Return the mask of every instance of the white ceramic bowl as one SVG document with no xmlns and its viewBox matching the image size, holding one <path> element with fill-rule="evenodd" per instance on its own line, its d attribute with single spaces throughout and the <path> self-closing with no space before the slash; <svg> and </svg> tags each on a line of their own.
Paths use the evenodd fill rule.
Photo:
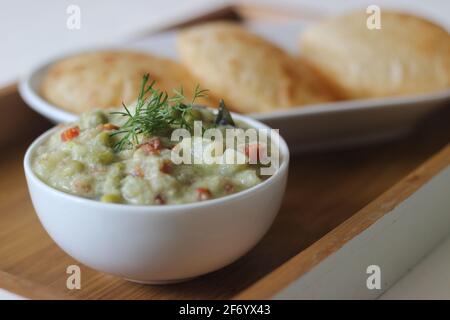
<svg viewBox="0 0 450 320">
<path fill-rule="evenodd" d="M 221 198 L 202 202 L 178 205 L 150 206 L 142 206 L 104 203 L 71 195 L 57 190 L 45 184 L 31 170 L 31 160 L 35 150 L 42 143 L 56 130 L 50 129 L 34 141 L 25 154 L 24 167 L 29 190 L 34 207 L 44 228 L 57 244 L 67 253 L 82 263 L 92 268 L 137 282 L 154 284 L 176 282 L 199 276 L 221 268 L 233 262 L 248 252 L 262 237 L 270 227 L 280 207 L 285 188 L 288 173 L 289 151 L 284 140 L 279 137 L 280 157 L 280 167 L 273 175 L 260 184 L 244 191 Z M 259 122 L 237 115 L 232 115 L 237 119 L 255 128 L 268 128 Z"/>
</svg>

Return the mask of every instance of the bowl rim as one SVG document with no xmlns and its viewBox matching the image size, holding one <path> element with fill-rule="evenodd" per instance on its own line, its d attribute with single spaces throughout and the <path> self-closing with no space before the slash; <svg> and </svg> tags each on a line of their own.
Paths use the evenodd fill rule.
<svg viewBox="0 0 450 320">
<path fill-rule="evenodd" d="M 277 135 L 280 158 L 280 164 L 275 173 L 265 180 L 254 186 L 236 193 L 208 200 L 188 203 L 160 205 L 141 205 L 117 203 L 105 203 L 98 200 L 83 197 L 64 192 L 50 186 L 40 179 L 34 172 L 31 167 L 32 158 L 37 147 L 49 138 L 51 134 L 57 130 L 59 126 L 54 126 L 37 137 L 26 150 L 23 163 L 26 178 L 39 187 L 51 193 L 68 201 L 77 202 L 81 204 L 89 205 L 103 209 L 121 210 L 125 209 L 128 211 L 149 213 L 150 212 L 159 213 L 163 211 L 171 212 L 186 209 L 186 210 L 204 207 L 211 207 L 227 202 L 231 202 L 244 199 L 254 192 L 261 191 L 270 187 L 277 178 L 288 170 L 290 153 L 287 144 L 279 132 L 271 131 L 271 135 Z M 232 113 L 233 118 L 255 129 L 273 129 L 268 126 L 254 119 L 234 113 Z"/>
</svg>

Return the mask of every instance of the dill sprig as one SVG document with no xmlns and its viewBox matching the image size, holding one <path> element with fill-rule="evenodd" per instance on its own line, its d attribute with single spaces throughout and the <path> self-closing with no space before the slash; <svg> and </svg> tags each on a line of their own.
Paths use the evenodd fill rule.
<svg viewBox="0 0 450 320">
<path fill-rule="evenodd" d="M 186 98 L 183 92 L 183 88 L 174 91 L 174 95 L 171 97 L 164 91 L 159 90 L 154 87 L 156 81 L 152 81 L 149 85 L 149 73 L 144 76 L 134 112 L 123 103 L 122 103 L 124 110 L 110 113 L 123 116 L 127 118 L 126 122 L 110 136 L 121 135 L 120 139 L 113 145 L 116 152 L 138 145 L 140 136 L 163 135 L 168 133 L 177 128 L 184 128 L 192 131 L 192 121 L 189 121 L 188 116 L 196 99 L 206 96 L 207 90 L 201 90 L 198 84 L 195 88 L 192 100 L 186 104 Z"/>
</svg>

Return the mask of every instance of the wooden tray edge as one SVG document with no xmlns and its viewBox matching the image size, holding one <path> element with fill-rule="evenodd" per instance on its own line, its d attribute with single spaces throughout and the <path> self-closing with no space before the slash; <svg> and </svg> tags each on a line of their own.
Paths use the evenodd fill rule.
<svg viewBox="0 0 450 320">
<path fill-rule="evenodd" d="M 22 297 L 25 299 L 52 300 L 56 299 L 60 300 L 72 299 L 64 293 L 58 292 L 56 290 L 50 289 L 29 280 L 23 279 L 0 270 L 0 288 Z"/>
<path fill-rule="evenodd" d="M 310 246 L 264 277 L 234 297 L 232 299 L 269 299 L 292 283 L 296 279 L 300 278 L 332 254 L 336 252 L 341 248 L 349 241 L 359 235 L 417 191 L 422 186 L 432 178 L 447 167 L 450 163 L 450 143 L 448 145 L 409 174 L 377 198 L 330 232 Z"/>
</svg>

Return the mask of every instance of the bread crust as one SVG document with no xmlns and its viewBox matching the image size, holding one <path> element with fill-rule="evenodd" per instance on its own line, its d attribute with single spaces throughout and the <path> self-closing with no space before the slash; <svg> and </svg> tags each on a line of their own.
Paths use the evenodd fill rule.
<svg viewBox="0 0 450 320">
<path fill-rule="evenodd" d="M 381 14 L 381 29 L 369 30 L 366 25 L 367 13 L 359 11 L 333 18 L 311 27 L 301 34 L 300 49 L 302 56 L 323 74 L 340 90 L 342 96 L 348 99 L 393 96 L 431 92 L 450 88 L 450 35 L 446 30 L 422 18 L 403 13 L 391 12 L 383 10 Z"/>
<path fill-rule="evenodd" d="M 111 50 L 82 53 L 61 60 L 52 65 L 42 81 L 41 92 L 42 96 L 50 102 L 66 110 L 79 114 L 85 111 L 97 108 L 104 108 L 119 107 L 122 103 L 129 104 L 137 99 L 140 90 L 143 74 L 150 73 L 150 79 L 156 81 L 155 87 L 172 94 L 174 89 L 178 89 L 182 86 L 189 100 L 197 82 L 187 70 L 180 64 L 171 60 L 154 56 L 150 54 L 130 51 L 115 51 Z M 209 105 L 216 104 L 216 99 L 202 99 L 199 103 Z"/>
<path fill-rule="evenodd" d="M 192 27 L 181 31 L 178 37 L 178 49 L 183 63 L 199 80 L 202 85 L 224 99 L 231 108 L 242 113 L 264 112 L 286 107 L 296 106 L 335 100 L 336 98 L 329 87 L 314 70 L 300 60 L 295 59 L 273 44 L 249 32 L 243 26 L 229 22 L 214 22 Z"/>
</svg>

